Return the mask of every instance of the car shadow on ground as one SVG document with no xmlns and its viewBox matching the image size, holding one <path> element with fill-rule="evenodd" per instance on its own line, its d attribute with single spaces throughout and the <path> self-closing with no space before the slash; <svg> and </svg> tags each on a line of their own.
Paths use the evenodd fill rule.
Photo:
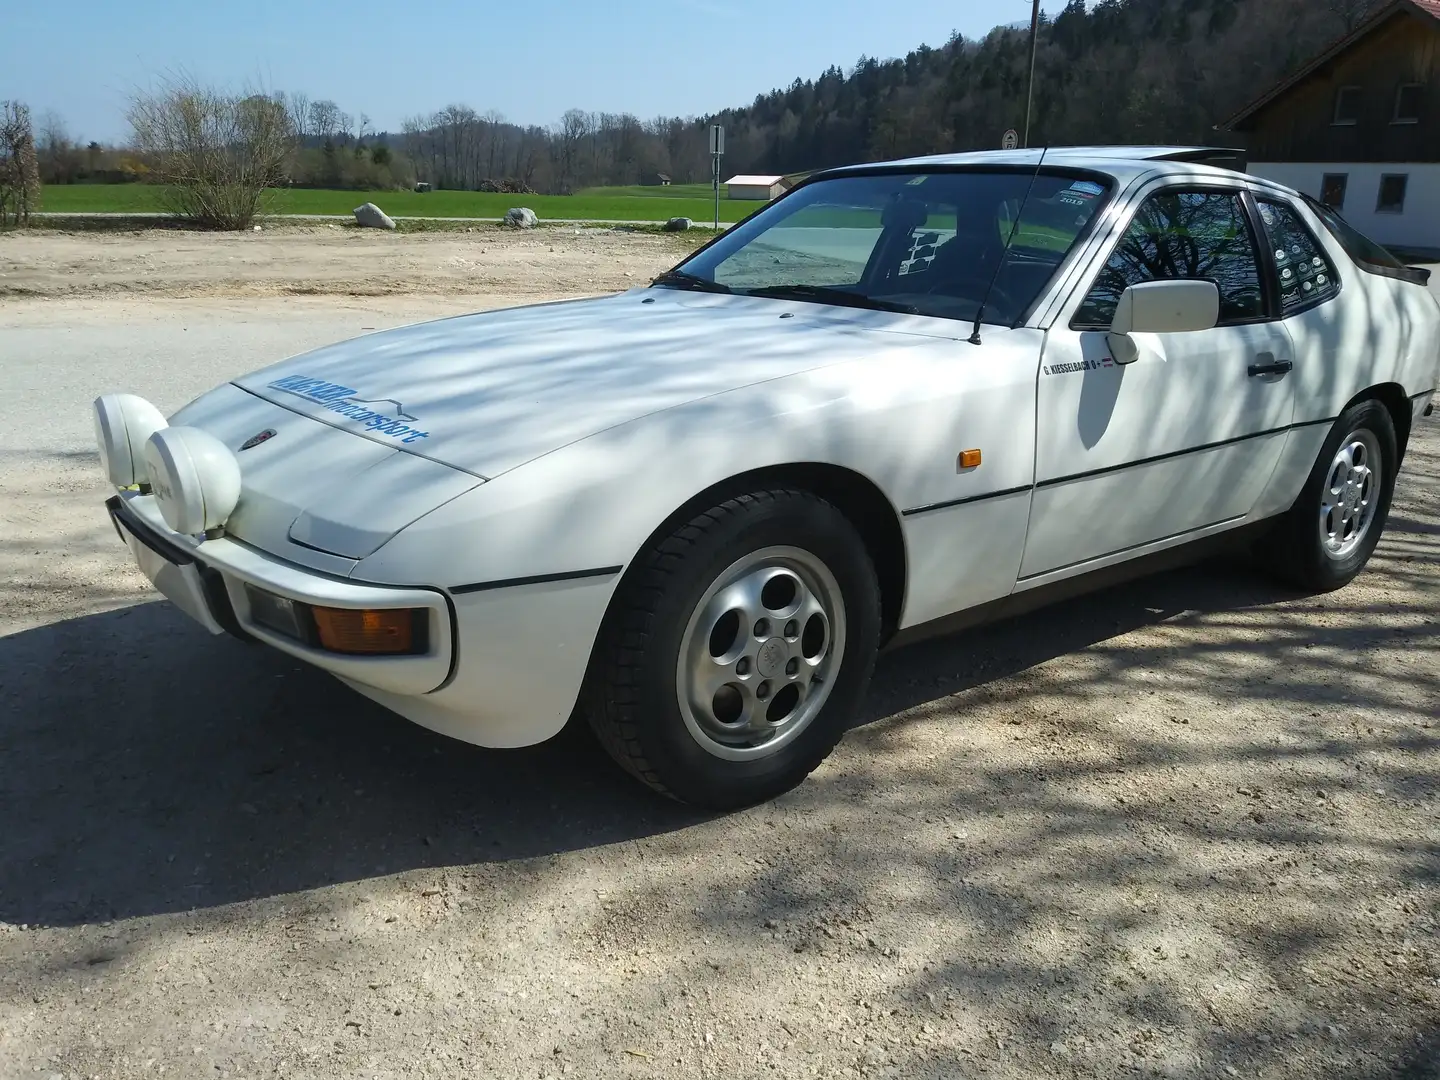
<svg viewBox="0 0 1440 1080">
<path fill-rule="evenodd" d="M 165 601 L 60 622 L 0 639 L 0 815 L 0 919 L 13 923 L 67 925 L 204 908 L 419 868 L 519 859 L 605 845 L 688 827 L 704 817 L 647 792 L 609 763 L 582 725 L 574 724 L 548 744 L 519 750 L 487 751 L 428 732 L 388 712 L 327 676 L 268 649 L 205 635 Z M 868 725 L 1187 611 L 1214 611 L 1266 605 L 1289 596 L 1232 560 L 1146 578 L 994 625 L 926 642 L 883 655 L 859 724 Z"/>
</svg>

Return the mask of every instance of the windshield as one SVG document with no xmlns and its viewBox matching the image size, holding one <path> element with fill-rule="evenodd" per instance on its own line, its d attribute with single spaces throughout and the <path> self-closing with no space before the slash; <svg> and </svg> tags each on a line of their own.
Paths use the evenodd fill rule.
<svg viewBox="0 0 1440 1080">
<path fill-rule="evenodd" d="M 1005 326 L 1018 323 L 1108 199 L 1110 188 L 1107 178 L 1019 170 L 886 173 L 825 179 L 806 185 L 732 230 L 671 273 L 658 278 L 656 284 L 898 311 L 959 320 L 974 320 L 989 287 L 984 320 Z M 1007 255 L 1004 247 L 1014 227 L 1014 241 Z M 1018 228 L 1013 223 L 1023 204 Z"/>
</svg>

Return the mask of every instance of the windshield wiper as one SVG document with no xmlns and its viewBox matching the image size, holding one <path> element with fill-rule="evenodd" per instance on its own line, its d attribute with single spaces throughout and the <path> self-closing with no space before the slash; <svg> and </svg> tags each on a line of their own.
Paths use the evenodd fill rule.
<svg viewBox="0 0 1440 1080">
<path fill-rule="evenodd" d="M 867 309 L 909 314 L 919 314 L 919 310 L 911 305 L 878 299 L 836 288 L 820 286 L 794 284 L 790 285 L 777 285 L 746 290 L 746 295 L 779 299 L 812 300 L 816 302 Z"/>
<path fill-rule="evenodd" d="M 679 270 L 670 270 L 660 275 L 652 281 L 651 285 L 659 285 L 691 290 L 729 294 L 733 291 L 728 286 Z"/>
</svg>

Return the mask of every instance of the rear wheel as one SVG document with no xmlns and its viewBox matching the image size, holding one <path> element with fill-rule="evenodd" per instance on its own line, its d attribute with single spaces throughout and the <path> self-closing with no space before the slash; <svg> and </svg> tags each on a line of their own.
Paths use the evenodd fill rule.
<svg viewBox="0 0 1440 1080">
<path fill-rule="evenodd" d="M 1309 591 L 1329 591 L 1345 586 L 1365 567 L 1380 537 L 1389 511 L 1398 463 L 1397 441 L 1393 420 L 1387 408 L 1376 400 L 1364 400 L 1346 410 L 1332 429 L 1297 500 L 1261 545 L 1261 555 L 1275 574 Z"/>
<path fill-rule="evenodd" d="M 798 784 L 826 757 L 846 731 L 867 686 L 877 650 L 880 620 L 879 589 L 867 550 L 851 523 L 831 504 L 805 491 L 759 491 L 727 500 L 700 514 L 644 552 L 618 595 L 603 631 L 587 693 L 587 714 L 602 743 L 621 765 L 653 788 L 680 800 L 722 810 L 765 800 Z"/>
</svg>

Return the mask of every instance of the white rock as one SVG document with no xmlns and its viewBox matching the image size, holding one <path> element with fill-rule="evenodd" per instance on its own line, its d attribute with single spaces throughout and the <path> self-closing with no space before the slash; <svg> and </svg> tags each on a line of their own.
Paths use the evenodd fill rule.
<svg viewBox="0 0 1440 1080">
<path fill-rule="evenodd" d="M 686 231 L 693 227 L 693 220 L 687 217 L 675 217 L 666 221 L 663 227 L 664 231 L 671 232 Z"/>
<path fill-rule="evenodd" d="M 353 211 L 357 224 L 363 227 L 391 229 L 396 229 L 396 223 L 375 204 L 367 202 Z"/>
<path fill-rule="evenodd" d="M 505 224 L 515 227 L 524 228 L 533 228 L 538 222 L 538 218 L 534 211 L 526 207 L 516 207 L 508 210 L 504 218 Z"/>
</svg>

